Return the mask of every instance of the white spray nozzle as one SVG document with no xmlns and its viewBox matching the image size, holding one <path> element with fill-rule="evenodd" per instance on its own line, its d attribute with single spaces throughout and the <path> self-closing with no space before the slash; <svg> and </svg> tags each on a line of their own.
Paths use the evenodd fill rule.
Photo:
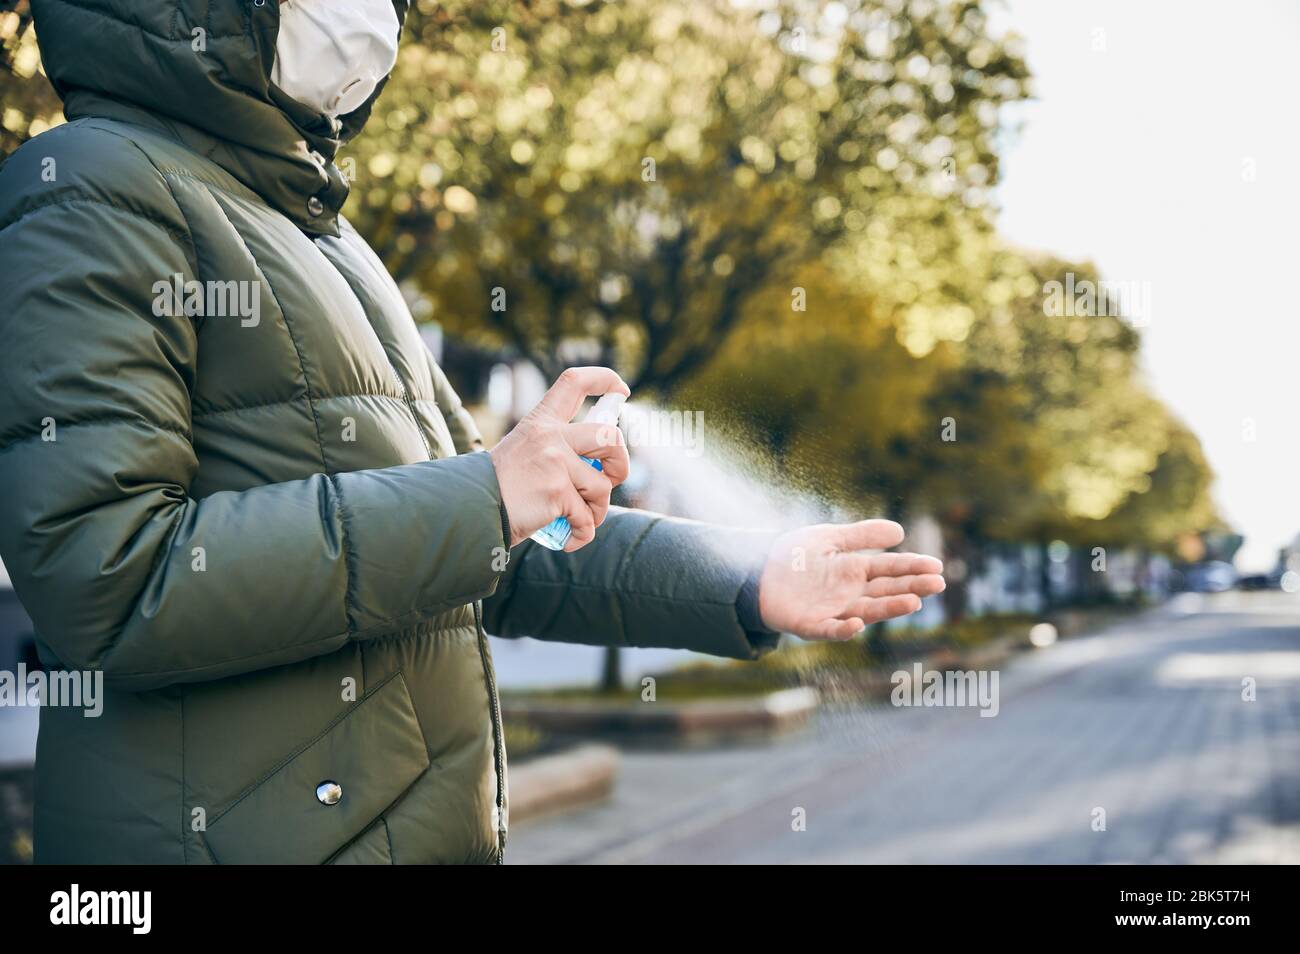
<svg viewBox="0 0 1300 954">
<path fill-rule="evenodd" d="M 584 422 L 613 425 L 617 423 L 628 396 L 617 392 L 609 392 L 599 398 L 584 418 Z"/>
</svg>

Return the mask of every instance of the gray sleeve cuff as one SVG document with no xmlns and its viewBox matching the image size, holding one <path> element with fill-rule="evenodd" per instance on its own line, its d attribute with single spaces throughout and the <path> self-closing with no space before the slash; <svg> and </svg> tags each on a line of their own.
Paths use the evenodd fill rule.
<svg viewBox="0 0 1300 954">
<path fill-rule="evenodd" d="M 759 598 L 759 587 L 762 565 L 750 567 L 735 601 L 737 616 L 741 627 L 748 633 L 754 635 L 772 635 L 776 632 L 764 624 L 761 617 Z"/>
</svg>

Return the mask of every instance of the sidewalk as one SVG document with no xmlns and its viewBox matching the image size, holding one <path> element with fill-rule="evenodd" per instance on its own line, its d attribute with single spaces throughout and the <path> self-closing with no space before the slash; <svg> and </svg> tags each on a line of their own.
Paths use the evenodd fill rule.
<svg viewBox="0 0 1300 954">
<path fill-rule="evenodd" d="M 1186 614 L 1174 606 L 1009 662 L 1000 681 L 1001 713 L 983 720 L 974 709 L 896 709 L 886 704 L 824 714 L 811 733 L 761 746 L 700 752 L 626 753 L 614 797 L 601 806 L 513 830 L 506 858 L 511 862 L 920 862 L 995 863 L 1300 862 L 1300 599 L 1229 594 Z M 1241 701 L 1242 672 L 1258 679 L 1257 701 Z M 807 831 L 792 831 L 794 810 L 806 813 Z M 1092 830 L 1097 808 L 1106 810 L 1106 831 Z"/>
</svg>

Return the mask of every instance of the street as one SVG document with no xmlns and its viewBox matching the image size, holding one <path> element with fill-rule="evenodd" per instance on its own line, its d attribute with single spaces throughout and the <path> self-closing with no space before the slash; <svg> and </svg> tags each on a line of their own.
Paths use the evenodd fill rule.
<svg viewBox="0 0 1300 954">
<path fill-rule="evenodd" d="M 1015 657 L 1000 673 L 1000 707 L 996 718 L 981 718 L 977 708 L 896 708 L 887 704 L 824 712 L 811 730 L 769 743 L 697 751 L 626 752 L 614 796 L 599 806 L 520 825 L 509 834 L 508 863 L 1224 863 L 1300 863 L 1300 596 L 1272 593 L 1184 594 L 1165 606 L 1100 633 Z"/>
</svg>

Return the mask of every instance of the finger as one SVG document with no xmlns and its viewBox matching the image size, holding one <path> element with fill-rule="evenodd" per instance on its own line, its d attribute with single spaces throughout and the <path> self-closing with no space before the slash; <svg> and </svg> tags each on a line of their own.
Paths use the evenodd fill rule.
<svg viewBox="0 0 1300 954">
<path fill-rule="evenodd" d="M 882 577 L 869 581 L 865 587 L 865 596 L 869 598 L 877 598 L 911 593 L 923 597 L 935 595 L 943 591 L 946 585 L 942 577 L 936 574 L 924 574 L 895 577 Z"/>
<path fill-rule="evenodd" d="M 862 583 L 873 578 L 873 555 L 862 553 L 851 552 L 838 554 L 835 558 L 835 564 L 836 573 L 843 579 L 852 584 Z"/>
<path fill-rule="evenodd" d="M 590 507 L 575 487 L 566 496 L 563 514 L 568 520 L 571 530 L 570 537 L 564 548 L 564 552 L 573 552 L 591 542 L 595 536 L 595 521 Z"/>
<path fill-rule="evenodd" d="M 910 590 L 910 593 L 894 593 L 878 597 L 862 597 L 852 600 L 839 615 L 841 620 L 853 616 L 858 616 L 872 621 L 893 619 L 894 616 L 905 616 L 918 611 L 920 607 L 920 597 L 932 597 L 933 593 L 919 593 Z"/>
<path fill-rule="evenodd" d="M 874 553 L 850 552 L 835 555 L 836 569 L 848 577 L 862 580 L 913 575 L 939 575 L 942 570 L 942 563 L 935 558 L 908 553 Z"/>
<path fill-rule="evenodd" d="M 887 549 L 898 545 L 904 538 L 903 528 L 894 521 L 879 519 L 871 519 L 848 524 L 838 525 L 837 545 L 844 550 Z"/>
<path fill-rule="evenodd" d="M 943 567 L 942 562 L 936 558 L 912 553 L 886 553 L 867 556 L 868 564 L 867 579 L 875 579 L 881 577 L 893 577 L 913 575 L 941 574 Z"/>
<path fill-rule="evenodd" d="M 905 616 L 918 611 L 922 606 L 920 597 L 914 594 L 905 594 L 876 598 L 868 598 L 853 602 L 841 616 L 852 614 L 852 617 L 862 619 L 869 623 Z"/>
<path fill-rule="evenodd" d="M 577 454 L 601 461 L 603 473 L 608 477 L 612 485 L 616 486 L 626 479 L 630 471 L 630 462 L 624 436 L 616 425 L 594 423 L 569 423 L 560 430 L 568 443 Z"/>
<path fill-rule="evenodd" d="M 612 485 L 602 472 L 596 470 L 574 455 L 569 466 L 569 475 L 574 487 L 591 511 L 595 526 L 600 526 L 603 522 L 609 507 Z"/>
<path fill-rule="evenodd" d="M 581 407 L 586 397 L 593 395 L 601 395 L 613 391 L 630 396 L 630 389 L 617 373 L 611 369 L 602 367 L 578 367 L 566 369 L 557 379 L 538 404 L 565 421 L 570 421 Z"/>
<path fill-rule="evenodd" d="M 849 639 L 861 632 L 866 625 L 862 619 L 856 618 L 848 619 L 832 619 L 824 620 L 812 627 L 809 631 L 798 634 L 804 638 L 811 640 L 830 640 L 841 641 Z"/>
</svg>

